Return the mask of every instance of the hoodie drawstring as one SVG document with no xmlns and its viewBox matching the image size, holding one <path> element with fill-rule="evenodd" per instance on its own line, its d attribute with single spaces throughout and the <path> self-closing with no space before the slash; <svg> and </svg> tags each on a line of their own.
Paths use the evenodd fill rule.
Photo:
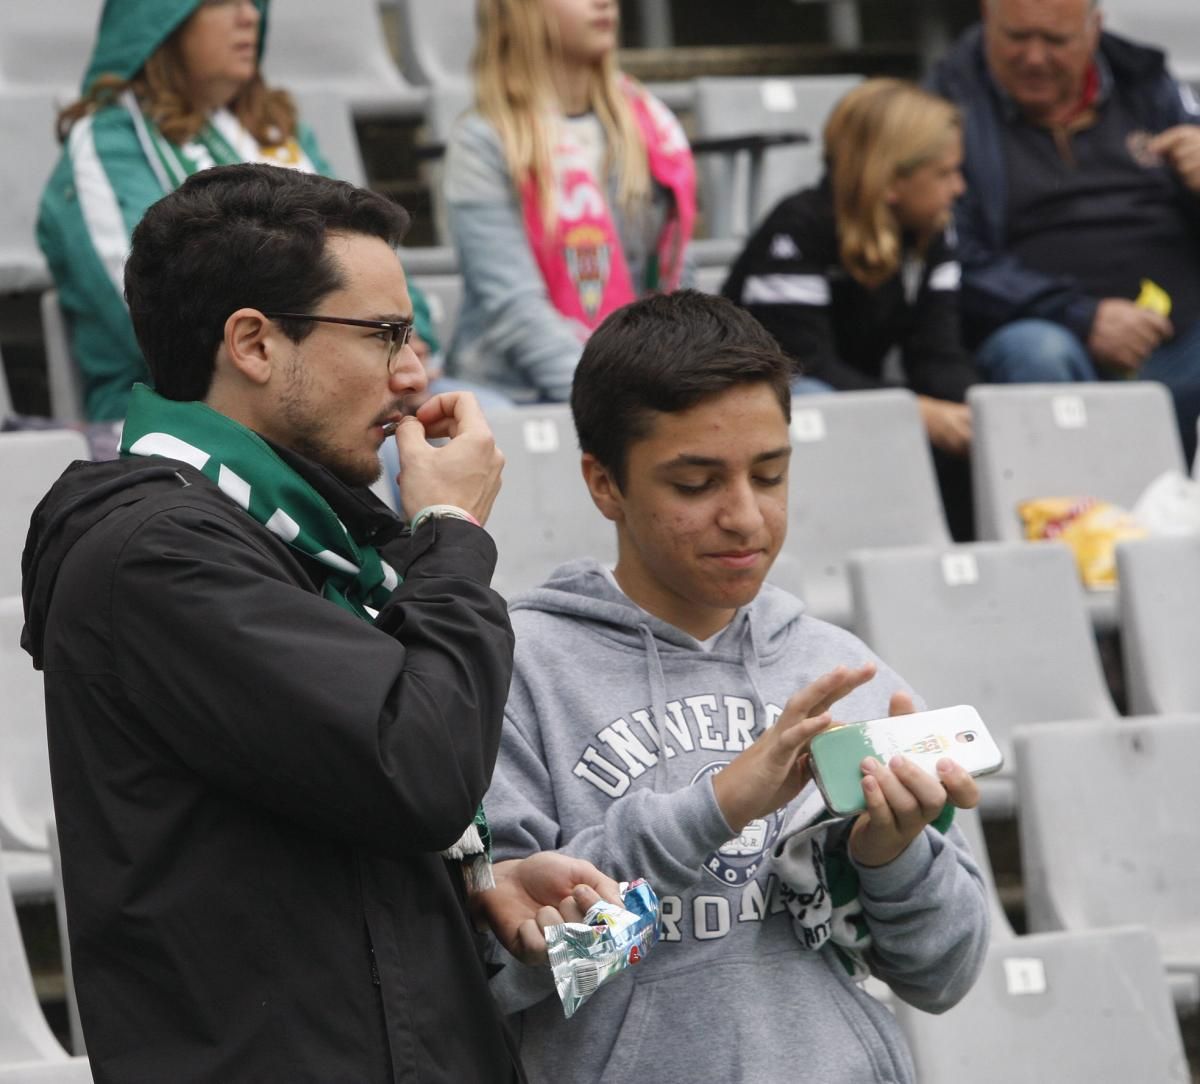
<svg viewBox="0 0 1200 1084">
<path fill-rule="evenodd" d="M 767 703 L 759 685 L 760 671 L 758 662 L 759 656 L 755 637 L 754 624 L 747 613 L 744 622 L 744 630 L 740 639 L 741 661 L 756 702 L 756 710 L 763 721 L 763 731 L 767 726 Z"/>
<path fill-rule="evenodd" d="M 655 774 L 654 788 L 656 793 L 665 793 L 669 791 L 668 780 L 669 771 L 666 723 L 666 682 L 661 660 L 652 630 L 646 623 L 640 622 L 637 626 L 645 647 L 647 663 L 647 670 L 651 696 L 651 708 L 655 722 L 658 745 L 659 770 Z"/>
</svg>

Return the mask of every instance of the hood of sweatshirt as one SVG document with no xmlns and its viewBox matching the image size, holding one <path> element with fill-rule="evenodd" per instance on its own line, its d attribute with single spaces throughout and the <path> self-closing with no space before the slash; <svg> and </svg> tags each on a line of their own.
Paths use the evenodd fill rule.
<svg viewBox="0 0 1200 1084">
<path fill-rule="evenodd" d="M 756 713 L 765 718 L 772 709 L 760 685 L 761 670 L 776 663 L 789 642 L 794 627 L 804 614 L 804 604 L 796 597 L 766 585 L 749 605 L 742 607 L 708 647 L 702 646 L 694 637 L 640 608 L 621 591 L 610 574 L 594 559 L 584 559 L 561 566 L 543 586 L 516 598 L 509 607 L 515 621 L 520 611 L 535 611 L 571 619 L 580 638 L 597 637 L 641 660 L 649 687 L 658 748 L 668 748 L 667 670 L 692 666 L 701 657 L 710 665 L 730 667 L 743 672 L 746 684 L 753 694 Z M 655 776 L 655 789 L 666 790 L 672 785 L 667 764 Z"/>
<path fill-rule="evenodd" d="M 106 0 L 101 17 L 96 41 L 80 89 L 85 94 L 99 76 L 108 74 L 129 80 L 137 74 L 162 43 L 202 5 L 205 0 Z M 268 0 L 253 0 L 260 14 L 259 55 L 261 59 L 266 37 Z"/>
<path fill-rule="evenodd" d="M 637 649 L 644 646 L 646 630 L 653 636 L 658 650 L 665 654 L 682 652 L 690 654 L 702 649 L 694 637 L 638 607 L 623 593 L 606 570 L 594 559 L 583 559 L 560 566 L 543 586 L 516 597 L 509 606 L 512 613 L 528 610 L 569 616 L 591 626 L 590 633 Z M 711 648 L 715 657 L 744 656 L 746 635 L 752 635 L 761 660 L 768 663 L 785 644 L 790 627 L 806 612 L 801 599 L 765 585 L 751 604 L 738 610 L 732 622 L 720 633 Z"/>
<path fill-rule="evenodd" d="M 175 466 L 156 459 L 136 457 L 100 463 L 76 462 L 68 468 L 34 510 L 22 559 L 22 590 L 26 619 L 21 644 L 33 658 L 35 666 L 41 668 L 46 620 L 60 568 L 73 547 L 95 525 L 117 508 L 152 497 L 167 487 L 176 488 L 184 483 Z"/>
</svg>

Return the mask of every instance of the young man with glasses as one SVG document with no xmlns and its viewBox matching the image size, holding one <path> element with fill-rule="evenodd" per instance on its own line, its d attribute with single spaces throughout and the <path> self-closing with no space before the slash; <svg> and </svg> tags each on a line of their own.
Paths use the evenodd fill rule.
<svg viewBox="0 0 1200 1084">
<path fill-rule="evenodd" d="M 340 182 L 269 166 L 241 165 L 200 172 L 150 209 L 135 231 L 125 279 L 130 313 L 156 387 L 134 389 L 117 463 L 72 465 L 35 512 L 25 562 L 26 646 L 45 675 L 51 760 L 76 987 L 95 1081 L 516 1081 L 520 1075 L 510 1041 L 492 1006 L 476 943 L 478 922 L 528 960 L 545 950 L 538 923 L 571 917 L 617 887 L 586 862 L 546 857 L 491 866 L 481 800 L 492 774 L 511 669 L 512 637 L 503 600 L 488 588 L 496 548 L 482 529 L 498 489 L 503 460 L 475 402 L 464 393 L 435 397 L 407 416 L 404 401 L 426 384 L 410 346 L 411 300 L 395 252 L 408 216 L 384 198 Z M 379 471 L 379 446 L 394 433 L 403 467 L 398 489 L 411 530 L 362 489 Z"/>
<path fill-rule="evenodd" d="M 1170 78 L 1163 53 L 1102 31 L 1102 6 L 1094 0 L 982 0 L 983 25 L 969 30 L 934 72 L 934 88 L 964 109 L 966 193 L 955 212 L 963 267 L 963 314 L 968 337 L 980 345 L 978 360 L 986 378 L 1000 383 L 1135 378 L 1163 381 L 1172 391 L 1186 451 L 1194 450 L 1200 403 L 1200 107 L 1193 93 Z M 1148 279 L 1172 299 L 1170 314 L 1138 302 Z"/>
</svg>

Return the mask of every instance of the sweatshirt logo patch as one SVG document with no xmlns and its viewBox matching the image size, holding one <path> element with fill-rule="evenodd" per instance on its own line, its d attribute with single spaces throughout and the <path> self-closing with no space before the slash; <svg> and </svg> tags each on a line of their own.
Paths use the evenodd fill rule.
<svg viewBox="0 0 1200 1084">
<path fill-rule="evenodd" d="M 777 811 L 764 818 L 759 818 L 746 825 L 739 836 L 708 855 L 703 864 L 705 871 L 723 885 L 736 887 L 747 884 L 760 871 L 764 856 L 774 844 L 782 828 L 782 815 Z M 730 761 L 712 762 L 699 771 L 692 780 L 692 784 L 717 773 L 727 766 Z"/>
</svg>

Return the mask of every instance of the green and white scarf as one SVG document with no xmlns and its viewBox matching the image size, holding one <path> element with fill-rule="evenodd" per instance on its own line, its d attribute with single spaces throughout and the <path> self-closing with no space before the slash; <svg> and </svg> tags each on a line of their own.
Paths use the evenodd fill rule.
<svg viewBox="0 0 1200 1084">
<path fill-rule="evenodd" d="M 858 873 L 845 849 L 832 851 L 827 847 L 829 830 L 838 821 L 827 812 L 821 794 L 814 789 L 790 817 L 784 828 L 784 840 L 776 846 L 773 868 L 780 880 L 780 896 L 792 917 L 793 930 L 802 948 L 815 951 L 828 944 L 849 976 L 856 982 L 864 981 L 870 974 L 865 958 L 872 941 L 860 900 Z M 948 804 L 931 826 L 945 833 L 953 819 L 954 806 Z"/>
<path fill-rule="evenodd" d="M 257 434 L 200 402 L 178 402 L 163 398 L 142 383 L 133 387 L 120 447 L 122 456 L 159 456 L 187 463 L 213 482 L 226 496 L 292 548 L 319 562 L 326 571 L 322 592 L 325 598 L 366 621 L 373 621 L 400 582 L 400 577 L 372 546 L 357 543 L 325 499 L 271 449 Z M 493 887 L 490 860 L 490 834 L 482 806 L 455 845 L 441 853 L 445 858 L 461 861 L 468 890 L 475 891 Z"/>
<path fill-rule="evenodd" d="M 145 116 L 133 92 L 127 89 L 121 96 L 122 104 L 131 117 L 142 149 L 164 192 L 171 192 L 194 173 L 216 166 L 255 162 L 291 167 L 306 172 L 315 172 L 315 167 L 294 137 L 274 146 L 263 146 L 244 128 L 232 113 L 225 109 L 215 111 L 196 135 L 185 145 L 176 145 L 166 138 L 154 123 Z"/>
</svg>

